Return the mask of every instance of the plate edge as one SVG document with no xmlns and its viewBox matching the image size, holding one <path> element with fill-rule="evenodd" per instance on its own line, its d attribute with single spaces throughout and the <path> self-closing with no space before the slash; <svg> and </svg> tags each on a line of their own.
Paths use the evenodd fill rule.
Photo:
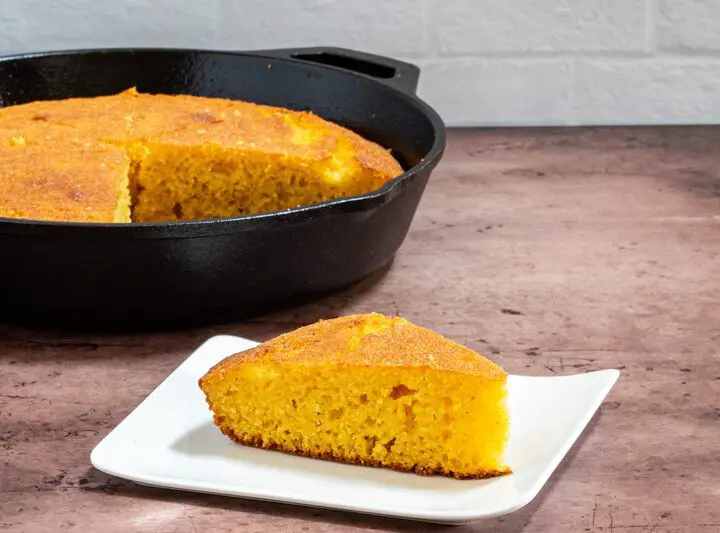
<svg viewBox="0 0 720 533">
<path fill-rule="evenodd" d="M 225 339 L 236 341 L 243 341 L 259 345 L 257 341 L 229 334 L 217 334 L 208 338 L 200 344 L 182 361 L 119 423 L 93 448 L 90 454 L 90 463 L 97 469 L 109 475 L 129 480 L 138 483 L 160 488 L 226 496 L 245 499 L 336 510 L 376 516 L 384 516 L 431 523 L 460 525 L 480 520 L 496 518 L 516 511 L 524 507 L 534 500 L 571 449 L 575 444 L 599 409 L 603 401 L 620 377 L 619 369 L 601 369 L 590 372 L 557 376 L 539 376 L 511 375 L 518 378 L 531 379 L 552 379 L 569 378 L 591 374 L 607 374 L 607 379 L 592 403 L 592 407 L 577 428 L 565 442 L 555 460 L 551 461 L 535 485 L 513 504 L 488 513 L 477 515 L 444 513 L 416 515 L 364 509 L 356 507 L 345 507 L 266 496 L 247 494 L 230 494 L 226 492 L 203 490 L 188 486 L 184 487 L 171 483 L 159 481 L 155 483 L 137 475 L 120 473 L 115 469 L 106 465 L 103 459 L 103 449 L 108 440 L 127 419 L 146 402 L 191 359 L 208 347 Z"/>
</svg>

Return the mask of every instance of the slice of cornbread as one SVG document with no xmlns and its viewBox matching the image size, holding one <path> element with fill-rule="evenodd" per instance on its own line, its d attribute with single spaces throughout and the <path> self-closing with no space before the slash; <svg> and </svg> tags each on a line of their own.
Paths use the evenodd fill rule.
<svg viewBox="0 0 720 533">
<path fill-rule="evenodd" d="M 464 478 L 483 478 L 511 473 L 503 458 L 509 423 L 506 405 L 506 373 L 490 360 L 427 329 L 416 326 L 403 319 L 372 313 L 343 317 L 319 322 L 280 336 L 257 347 L 231 356 L 212 368 L 199 381 L 217 425 L 226 436 L 242 444 L 305 456 L 355 464 L 384 467 L 427 475 L 435 474 Z"/>
<path fill-rule="evenodd" d="M 137 221 L 190 220 L 200 218 L 216 218 L 276 211 L 369 192 L 402 173 L 402 168 L 385 149 L 314 115 L 242 102 L 195 97 L 140 94 L 137 99 L 133 125 L 130 134 L 130 153 L 136 164 L 133 180 L 137 185 L 133 217 Z"/>
<path fill-rule="evenodd" d="M 0 217 L 28 218 L 57 221 L 96 222 L 130 222 L 130 198 L 128 184 L 129 159 L 124 149 L 107 144 L 75 142 L 48 142 L 37 145 L 0 146 Z"/>
</svg>

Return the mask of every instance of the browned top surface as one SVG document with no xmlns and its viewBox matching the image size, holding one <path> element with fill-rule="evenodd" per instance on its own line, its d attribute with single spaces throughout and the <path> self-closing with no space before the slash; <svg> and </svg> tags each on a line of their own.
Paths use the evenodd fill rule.
<svg viewBox="0 0 720 533">
<path fill-rule="evenodd" d="M 367 170 L 376 172 L 387 180 L 402 174 L 402 168 L 383 147 L 366 140 L 346 129 L 324 120 L 311 113 L 290 111 L 285 109 L 244 102 L 179 95 L 156 95 L 140 94 L 136 100 L 136 105 L 130 139 L 148 143 L 161 143 L 179 146 L 206 146 L 210 144 L 226 149 L 259 152 L 299 158 L 310 161 L 326 161 L 337 157 L 343 165 L 358 166 L 353 171 Z"/>
<path fill-rule="evenodd" d="M 362 313 L 319 321 L 273 338 L 256 347 L 234 355 L 220 362 L 208 372 L 207 377 L 220 376 L 226 371 L 236 366 L 251 363 L 277 363 L 311 365 L 317 366 L 328 365 L 375 367 L 398 367 L 402 368 L 425 367 L 430 369 L 479 376 L 492 380 L 504 380 L 507 375 L 499 366 L 486 358 L 430 330 L 413 324 L 401 317 L 391 317 L 376 313 Z"/>
<path fill-rule="evenodd" d="M 41 101 L 26 104 L 0 108 L 0 130 L 24 129 L 33 128 L 33 132 L 38 133 L 48 130 L 52 133 L 55 140 L 63 141 L 71 137 L 77 137 L 97 142 L 101 141 L 116 144 L 124 144 L 131 124 L 135 98 L 137 93 L 133 88 L 118 94 L 91 98 L 77 98 L 61 100 Z M 54 126 L 66 127 L 65 136 L 60 135 L 63 130 L 57 130 Z M 34 136 L 30 140 L 38 142 Z"/>
<path fill-rule="evenodd" d="M 65 144 L 32 145 L 13 147 L 0 147 L 0 217 L 35 218 L 60 221 L 97 222 L 112 221 L 123 182 L 127 176 L 129 161 L 124 149 L 107 144 L 73 142 Z"/>
<path fill-rule="evenodd" d="M 65 145 L 83 141 L 75 134 L 75 130 L 64 125 L 33 120 L 23 121 L 19 123 L 14 120 L 5 119 L 0 115 L 0 147 L 17 147 L 19 146 L 56 144 Z"/>
<path fill-rule="evenodd" d="M 6 166 L 14 164 L 13 175 L 21 175 L 30 180 L 42 180 L 49 190 L 65 189 L 65 181 L 55 181 L 64 172 L 63 167 L 71 165 L 84 176 L 92 176 L 95 169 L 91 160 L 85 169 L 84 153 L 74 147 L 78 142 L 107 143 L 125 147 L 128 140 L 143 144 L 170 144 L 183 147 L 205 147 L 213 145 L 225 150 L 249 151 L 269 154 L 281 165 L 284 158 L 300 158 L 303 166 L 317 163 L 316 172 L 319 178 L 340 179 L 367 184 L 370 191 L 403 173 L 402 168 L 388 151 L 348 130 L 309 113 L 302 113 L 244 102 L 179 95 L 160 95 L 138 94 L 133 88 L 112 96 L 34 102 L 0 109 L 0 148 L 22 145 L 43 146 L 58 163 L 58 170 L 21 159 L 31 151 L 16 152 L 2 163 Z M 0 190 L 0 201 L 31 219 L 94 221 L 110 222 L 114 219 L 86 219 L 81 212 L 76 217 L 63 201 L 53 209 L 45 208 L 34 211 L 15 192 Z M 97 196 L 101 188 L 108 185 L 102 178 L 94 182 L 83 179 L 76 184 L 85 197 Z M 143 153 L 134 144 L 133 157 Z M 48 202 L 58 199 L 54 194 L 49 194 Z M 115 195 L 118 189 L 113 186 L 108 192 Z"/>
<path fill-rule="evenodd" d="M 129 160 L 123 148 L 114 145 L 124 145 L 130 125 L 134 90 L 107 97 L 69 99 L 58 101 L 41 101 L 0 108 L 0 216 L 7 217 L 62 221 L 91 222 L 111 222 L 117 206 L 121 183 L 127 178 Z"/>
<path fill-rule="evenodd" d="M 619 367 L 622 375 L 598 413 L 535 501 L 512 515 L 451 530 L 459 532 L 715 533 L 720 525 L 720 310 L 720 128 L 618 129 L 525 129 L 454 132 L 446 156 L 430 182 L 409 235 L 389 272 L 350 290 L 306 306 L 239 324 L 173 333 L 136 336 L 105 336 L 0 328 L 0 531 L 7 532 L 261 532 L 451 531 L 415 523 L 322 510 L 147 488 L 101 474 L 90 466 L 90 450 L 207 337 L 221 332 L 263 340 L 321 318 L 371 311 L 399 314 L 490 357 L 512 374 L 557 375 Z"/>
</svg>

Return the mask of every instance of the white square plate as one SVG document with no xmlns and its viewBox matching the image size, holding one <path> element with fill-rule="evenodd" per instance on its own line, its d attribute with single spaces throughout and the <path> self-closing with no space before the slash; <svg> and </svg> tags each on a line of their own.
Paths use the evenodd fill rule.
<svg viewBox="0 0 720 533">
<path fill-rule="evenodd" d="M 606 370 L 565 377 L 532 377 L 510 376 L 508 381 L 511 430 L 506 459 L 514 474 L 485 480 L 458 480 L 442 477 L 425 477 L 383 469 L 341 464 L 241 446 L 229 440 L 213 426 L 212 415 L 196 382 L 210 367 L 228 355 L 255 346 L 255 342 L 231 336 L 217 336 L 208 340 L 159 385 L 138 407 L 98 444 L 91 454 L 91 462 L 99 470 L 146 485 L 328 508 L 449 524 L 459 524 L 509 513 L 526 505 L 534 498 L 585 427 L 619 376 L 618 370 Z"/>
</svg>

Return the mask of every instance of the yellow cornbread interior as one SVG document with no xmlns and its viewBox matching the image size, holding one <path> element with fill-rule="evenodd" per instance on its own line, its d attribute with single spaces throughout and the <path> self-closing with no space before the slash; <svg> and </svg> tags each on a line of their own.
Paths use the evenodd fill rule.
<svg viewBox="0 0 720 533">
<path fill-rule="evenodd" d="M 217 426 L 229 437 L 242 444 L 306 456 L 357 464 L 385 467 L 422 474 L 438 474 L 462 478 L 481 478 L 501 475 L 511 472 L 503 458 L 509 431 L 509 420 L 506 405 L 506 373 L 487 359 L 428 330 L 413 325 L 402 319 L 386 317 L 374 313 L 339 318 L 321 322 L 281 336 L 255 348 L 227 359 L 209 371 L 200 381 Z"/>
<path fill-rule="evenodd" d="M 128 150 L 134 162 L 133 184 L 133 220 L 142 222 L 226 217 L 276 211 L 369 192 L 403 171 L 387 151 L 347 130 L 311 114 L 244 102 L 193 97 L 140 94 L 137 98 L 136 110 L 129 136 Z"/>
<path fill-rule="evenodd" d="M 347 168 L 333 166 L 331 161 L 309 161 L 301 158 L 257 151 L 237 149 L 231 150 L 212 144 L 200 145 L 179 145 L 168 143 L 147 142 L 133 146 L 131 150 L 137 165 L 133 179 L 136 191 L 133 203 L 133 220 L 139 222 L 185 220 L 227 217 L 270 212 L 322 202 L 337 198 L 364 194 L 382 185 L 382 181 L 373 179 L 344 179 Z"/>
<path fill-rule="evenodd" d="M 313 367 L 251 364 L 237 369 L 208 391 L 218 417 L 218 423 L 229 428 L 239 440 L 256 442 L 261 446 L 317 457 L 334 458 L 357 464 L 385 464 L 402 470 L 439 471 L 461 477 L 478 477 L 505 470 L 503 459 L 508 421 L 503 405 L 506 394 L 505 384 L 446 372 L 436 372 L 420 369 L 386 369 L 382 372 L 373 369 L 341 366 Z"/>
<path fill-rule="evenodd" d="M 386 149 L 314 114 L 232 100 L 178 95 L 149 95 L 130 89 L 116 95 L 29 103 L 0 109 L 0 148 L 14 148 L 29 145 L 41 146 L 50 151 L 64 151 L 62 156 L 79 174 L 95 172 L 85 162 L 78 146 L 90 144 L 111 146 L 125 151 L 130 160 L 129 169 L 112 205 L 104 195 L 102 205 L 88 205 L 85 190 L 69 196 L 63 195 L 67 186 L 51 170 L 18 158 L 18 173 L 23 174 L 23 166 L 42 172 L 46 190 L 61 189 L 52 207 L 34 211 L 35 202 L 27 202 L 22 194 L 0 193 L 0 207 L 0 216 L 19 216 L 38 219 L 110 222 L 146 222 L 218 218 L 277 211 L 370 192 L 402 173 L 402 168 Z M 86 184 L 94 192 L 105 183 L 101 181 Z M 106 213 L 102 219 L 87 216 L 88 206 L 93 213 Z"/>
<path fill-rule="evenodd" d="M 113 214 L 113 218 L 112 222 L 119 223 L 127 223 L 131 222 L 132 201 L 130 187 L 129 170 L 131 165 L 129 162 L 120 180 L 117 195 L 117 201 L 115 210 Z"/>
</svg>

